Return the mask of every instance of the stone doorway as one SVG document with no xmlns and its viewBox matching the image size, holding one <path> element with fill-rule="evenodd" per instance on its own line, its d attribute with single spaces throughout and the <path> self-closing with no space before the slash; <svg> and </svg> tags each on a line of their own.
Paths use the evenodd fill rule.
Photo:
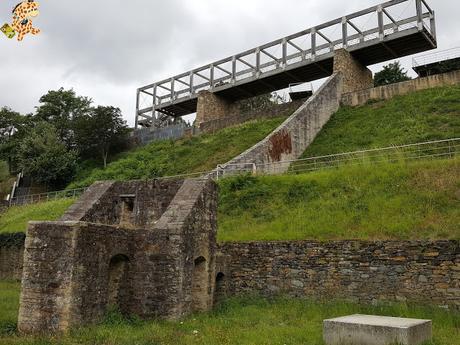
<svg viewBox="0 0 460 345">
<path fill-rule="evenodd" d="M 192 276 L 192 311 L 206 311 L 208 307 L 208 280 L 207 263 L 206 259 L 202 255 L 194 260 L 194 266 Z"/>
<path fill-rule="evenodd" d="M 110 261 L 109 267 L 108 288 L 108 292 L 107 305 L 108 309 L 117 309 L 122 312 L 126 312 L 129 295 L 129 283 L 128 278 L 129 264 L 129 260 L 127 256 L 119 254 L 114 256 Z"/>
<path fill-rule="evenodd" d="M 216 304 L 224 299 L 226 295 L 227 286 L 226 285 L 226 278 L 224 273 L 220 272 L 216 275 L 215 285 L 214 298 L 214 304 Z"/>
</svg>

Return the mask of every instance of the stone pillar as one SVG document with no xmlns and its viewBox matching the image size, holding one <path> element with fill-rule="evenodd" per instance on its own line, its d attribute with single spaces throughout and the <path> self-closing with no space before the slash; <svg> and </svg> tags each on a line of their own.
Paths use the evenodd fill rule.
<svg viewBox="0 0 460 345">
<path fill-rule="evenodd" d="M 367 67 L 362 65 L 361 63 L 354 59 L 352 55 L 348 51 L 344 49 L 340 49 L 335 51 L 334 61 L 334 65 L 333 67 L 334 73 L 339 72 L 343 73 L 343 87 L 342 94 L 344 94 L 361 90 L 372 88 L 374 85 L 372 73 Z"/>
<path fill-rule="evenodd" d="M 197 112 L 195 126 L 199 127 L 201 123 L 229 116 L 232 108 L 232 104 L 226 100 L 214 94 L 209 91 L 200 91 L 198 94 Z"/>
</svg>

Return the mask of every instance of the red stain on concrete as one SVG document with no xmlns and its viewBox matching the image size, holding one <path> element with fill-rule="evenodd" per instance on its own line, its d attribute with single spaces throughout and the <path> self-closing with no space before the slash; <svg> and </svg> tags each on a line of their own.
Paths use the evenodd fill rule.
<svg viewBox="0 0 460 345">
<path fill-rule="evenodd" d="M 292 153 L 292 142 L 290 133 L 286 130 L 282 130 L 274 134 L 269 140 L 270 143 L 269 154 L 271 161 L 280 161 L 282 154 L 288 154 Z"/>
</svg>

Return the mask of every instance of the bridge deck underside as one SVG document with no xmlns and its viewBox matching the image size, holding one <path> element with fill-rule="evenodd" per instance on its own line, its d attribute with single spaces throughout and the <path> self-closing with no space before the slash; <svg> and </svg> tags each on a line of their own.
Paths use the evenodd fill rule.
<svg viewBox="0 0 460 345">
<path fill-rule="evenodd" d="M 333 72 L 333 60 L 334 52 L 319 56 L 316 61 L 304 61 L 289 66 L 282 71 L 275 71 L 264 74 L 261 77 L 238 81 L 233 84 L 216 87 L 212 92 L 230 101 L 235 101 L 286 88 L 292 83 L 309 82 L 330 76 Z M 382 40 L 378 38 L 348 48 L 353 57 L 366 66 L 418 53 L 436 48 L 436 42 L 425 28 L 421 32 L 416 28 L 412 28 L 389 35 Z M 197 95 L 163 106 L 157 106 L 157 110 L 166 114 L 177 117 L 182 116 L 196 112 L 197 104 Z"/>
</svg>

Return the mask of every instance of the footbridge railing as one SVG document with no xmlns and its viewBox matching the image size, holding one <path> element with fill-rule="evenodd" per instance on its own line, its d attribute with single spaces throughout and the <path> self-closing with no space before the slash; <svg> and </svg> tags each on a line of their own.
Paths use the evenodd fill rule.
<svg viewBox="0 0 460 345">
<path fill-rule="evenodd" d="M 137 89 L 136 118 L 136 128 L 140 119 L 155 119 L 158 112 L 173 116 L 182 116 L 196 111 L 196 104 L 189 100 L 196 99 L 199 91 L 206 90 L 217 92 L 245 84 L 246 85 L 280 73 L 291 73 L 294 81 L 304 81 L 315 80 L 301 75 L 293 75 L 299 72 L 296 68 L 317 62 L 322 59 L 333 56 L 335 49 L 345 48 L 351 51 L 370 46 L 383 46 L 392 54 L 392 58 L 408 55 L 406 41 L 398 51 L 384 44 L 392 39 L 400 38 L 413 32 L 422 32 L 427 34 L 432 42 L 429 48 L 417 48 L 422 51 L 435 47 L 436 34 L 435 23 L 435 14 L 425 0 L 393 0 L 325 23 L 282 38 L 198 68 Z M 264 85 L 273 91 L 289 85 L 285 78 L 271 85 Z M 249 98 L 253 94 L 246 88 L 241 88 L 240 92 L 246 92 Z M 377 53 L 377 58 L 390 59 Z M 382 62 L 374 59 L 368 63 Z"/>
</svg>

